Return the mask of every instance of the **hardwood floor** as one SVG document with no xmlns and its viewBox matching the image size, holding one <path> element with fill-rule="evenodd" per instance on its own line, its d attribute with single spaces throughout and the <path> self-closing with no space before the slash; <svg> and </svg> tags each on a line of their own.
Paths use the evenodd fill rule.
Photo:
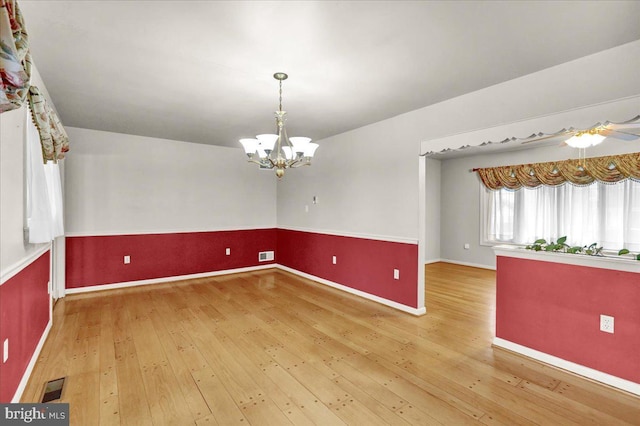
<svg viewBox="0 0 640 426">
<path fill-rule="evenodd" d="M 263 425 L 340 425 L 379 425 L 482 424 L 601 425 L 640 424 L 640 398 L 490 346 L 494 324 L 495 272 L 443 263 L 427 265 L 427 316 L 415 317 L 278 270 L 269 270 L 66 297 L 56 305 L 54 325 L 21 401 L 37 402 L 45 381 L 67 376 L 62 402 L 70 402 L 71 425 Z"/>
</svg>

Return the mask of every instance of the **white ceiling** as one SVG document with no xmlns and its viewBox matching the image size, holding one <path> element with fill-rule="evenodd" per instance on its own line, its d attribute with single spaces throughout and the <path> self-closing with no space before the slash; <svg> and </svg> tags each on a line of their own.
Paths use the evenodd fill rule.
<svg viewBox="0 0 640 426">
<path fill-rule="evenodd" d="M 278 104 L 278 85 L 271 75 L 278 70 L 290 74 L 283 87 L 283 108 L 288 111 L 288 135 L 308 136 L 317 140 L 619 45 L 640 39 L 640 1 L 522 1 L 502 2 L 304 1 L 300 2 L 128 1 L 19 1 L 29 34 L 33 57 L 65 125 L 70 126 L 209 144 L 238 146 L 237 139 L 276 131 L 273 116 Z"/>
</svg>

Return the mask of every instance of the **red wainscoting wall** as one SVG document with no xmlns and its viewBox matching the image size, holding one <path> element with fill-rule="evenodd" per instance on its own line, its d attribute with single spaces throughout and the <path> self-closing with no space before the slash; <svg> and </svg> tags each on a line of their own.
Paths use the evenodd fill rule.
<svg viewBox="0 0 640 426">
<path fill-rule="evenodd" d="M 9 279 L 0 286 L 0 346 L 4 343 L 5 339 L 9 339 L 9 357 L 6 363 L 2 363 L 0 358 L 0 402 L 5 403 L 11 402 L 23 376 L 49 321 L 49 301 L 48 286 L 50 270 L 50 255 L 48 250 L 17 274 Z"/>
<path fill-rule="evenodd" d="M 403 243 L 280 229 L 257 229 L 253 230 L 183 233 L 72 237 L 66 237 L 66 285 L 68 289 L 228 270 L 239 268 L 278 263 L 287 267 L 411 307 L 417 308 L 417 274 L 418 244 Z M 275 251 L 275 262 L 258 262 L 259 251 Z M 393 279 L 393 268 L 400 270 L 400 280 Z M 131 257 L 131 264 L 124 264 L 123 259 L 126 254 Z M 229 246 L 232 255 L 226 257 L 225 250 Z M 337 265 L 332 265 L 332 256 L 337 256 Z"/>
<path fill-rule="evenodd" d="M 277 229 L 277 249 L 276 256 L 279 264 L 321 278 L 399 303 L 411 307 L 417 308 L 417 297 L 418 245 L 414 244 L 384 241 L 281 229 Z M 393 274 L 394 268 L 400 270 L 400 280 L 394 280 Z M 332 256 L 336 256 L 337 263 L 332 265 Z"/>
<path fill-rule="evenodd" d="M 499 256 L 497 263 L 496 335 L 498 337 L 551 355 L 640 384 L 640 274 L 613 270 Z M 613 316 L 615 320 L 615 334 L 599 331 L 600 314 Z"/>
<path fill-rule="evenodd" d="M 203 273 L 269 264 L 275 262 L 258 262 L 259 251 L 276 251 L 276 228 L 228 231 L 104 236 L 66 237 L 66 288 L 70 289 L 82 287 Z M 130 256 L 131 263 L 125 265 L 123 261 L 125 255 Z M 231 248 L 231 253 L 228 257 L 225 253 L 225 248 Z"/>
</svg>

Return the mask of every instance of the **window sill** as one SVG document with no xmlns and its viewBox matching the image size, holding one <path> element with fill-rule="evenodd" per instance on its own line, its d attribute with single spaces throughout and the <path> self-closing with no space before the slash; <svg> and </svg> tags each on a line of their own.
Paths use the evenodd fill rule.
<svg viewBox="0 0 640 426">
<path fill-rule="evenodd" d="M 514 243 L 499 241 L 481 240 L 479 244 L 480 246 L 489 247 L 496 247 L 500 246 L 518 248 L 522 248 L 526 247 L 526 244 L 522 244 Z"/>
<path fill-rule="evenodd" d="M 640 261 L 633 259 L 615 255 L 611 256 L 607 255 L 603 256 L 593 256 L 581 254 L 576 254 L 527 250 L 520 246 L 510 245 L 498 245 L 493 248 L 496 256 L 500 256 L 542 261 L 606 269 L 630 272 L 640 273 Z"/>
</svg>

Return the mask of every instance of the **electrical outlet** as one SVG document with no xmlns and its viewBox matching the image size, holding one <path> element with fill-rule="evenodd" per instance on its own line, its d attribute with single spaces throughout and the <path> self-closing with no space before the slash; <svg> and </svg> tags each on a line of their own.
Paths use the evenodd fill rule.
<svg viewBox="0 0 640 426">
<path fill-rule="evenodd" d="M 309 211 L 309 206 L 307 205 L 305 205 L 305 213 L 308 213 Z"/>
<path fill-rule="evenodd" d="M 613 334 L 614 332 L 614 317 L 605 315 L 600 315 L 600 331 L 601 331 Z"/>
<path fill-rule="evenodd" d="M 230 248 L 226 248 L 225 253 L 228 257 L 230 254 Z"/>
<path fill-rule="evenodd" d="M 130 264 L 131 262 L 131 257 L 129 255 L 125 255 L 124 258 L 124 264 Z"/>
<path fill-rule="evenodd" d="M 399 269 L 394 269 L 393 276 L 395 280 L 399 280 L 399 274 L 400 276 Z"/>
<path fill-rule="evenodd" d="M 465 243 L 464 245 L 464 249 L 467 250 L 471 249 L 470 248 L 470 244 L 469 243 Z"/>
<path fill-rule="evenodd" d="M 332 257 L 332 262 L 334 265 L 337 264 L 337 257 L 335 256 Z"/>
<path fill-rule="evenodd" d="M 8 359 L 9 355 L 9 342 L 8 338 L 4 340 L 3 347 L 3 363 L 6 363 Z"/>
</svg>

